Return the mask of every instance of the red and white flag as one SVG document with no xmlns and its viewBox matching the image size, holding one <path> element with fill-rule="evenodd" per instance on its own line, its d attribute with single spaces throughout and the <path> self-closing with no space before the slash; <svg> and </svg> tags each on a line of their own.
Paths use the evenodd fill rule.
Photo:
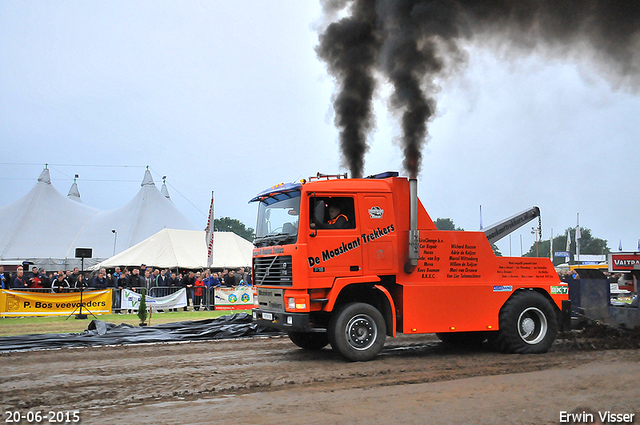
<svg viewBox="0 0 640 425">
<path fill-rule="evenodd" d="M 214 193 L 212 190 L 212 195 L 209 214 L 207 226 L 205 230 L 206 234 L 205 239 L 207 246 L 208 255 L 207 260 L 207 267 L 211 267 L 213 262 L 213 255 L 214 233 Z"/>
</svg>

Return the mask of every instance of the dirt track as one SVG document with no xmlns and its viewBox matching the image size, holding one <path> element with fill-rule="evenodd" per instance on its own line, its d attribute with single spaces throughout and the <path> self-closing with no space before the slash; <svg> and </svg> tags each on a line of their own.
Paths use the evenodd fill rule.
<svg viewBox="0 0 640 425">
<path fill-rule="evenodd" d="M 8 412 L 79 410 L 83 424 L 148 423 L 188 423 L 321 424 L 464 423 L 558 424 L 560 412 L 588 409 L 594 412 L 610 410 L 616 413 L 635 413 L 634 423 L 640 423 L 640 349 L 599 350 L 600 343 L 563 340 L 557 342 L 551 352 L 541 355 L 506 355 L 483 349 L 452 348 L 441 343 L 432 335 L 389 338 L 382 354 L 372 362 L 349 364 L 328 348 L 316 353 L 300 350 L 285 337 L 247 339 L 192 343 L 89 348 L 0 354 L 0 397 L 4 421 Z"/>
</svg>

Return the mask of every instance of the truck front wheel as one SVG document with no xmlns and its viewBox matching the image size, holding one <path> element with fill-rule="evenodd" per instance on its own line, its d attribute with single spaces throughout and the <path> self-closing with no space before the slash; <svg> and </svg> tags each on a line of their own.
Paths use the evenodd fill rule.
<svg viewBox="0 0 640 425">
<path fill-rule="evenodd" d="M 534 291 L 525 290 L 514 293 L 510 299 L 506 302 L 501 311 L 499 317 L 500 330 L 495 335 L 494 344 L 501 350 L 508 353 L 535 354 L 547 352 L 555 340 L 558 329 L 555 312 L 550 302 L 542 295 Z"/>
<path fill-rule="evenodd" d="M 350 303 L 341 307 L 333 314 L 329 323 L 328 333 L 329 341 L 333 349 L 350 361 L 367 361 L 375 357 L 382 350 L 386 337 L 386 325 L 382 314 L 372 305 L 364 303 Z"/>
<path fill-rule="evenodd" d="M 289 332 L 288 335 L 291 341 L 297 346 L 306 350 L 319 350 L 326 346 L 329 342 L 328 340 L 327 333 L 323 332 Z"/>
</svg>

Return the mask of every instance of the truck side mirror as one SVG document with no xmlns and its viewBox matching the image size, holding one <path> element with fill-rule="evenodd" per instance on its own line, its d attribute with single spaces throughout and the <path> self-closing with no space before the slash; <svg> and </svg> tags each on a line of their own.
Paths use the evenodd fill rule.
<svg viewBox="0 0 640 425">
<path fill-rule="evenodd" d="M 313 232 L 308 236 L 313 237 L 317 237 L 317 226 L 322 222 L 322 218 L 324 218 L 324 200 L 317 200 L 314 192 L 309 195 L 313 196 L 313 200 L 312 200 L 314 207 L 312 214 L 310 218 L 312 223 L 314 223 L 316 227 L 313 228 Z M 321 219 L 317 218 L 321 216 Z"/>
</svg>

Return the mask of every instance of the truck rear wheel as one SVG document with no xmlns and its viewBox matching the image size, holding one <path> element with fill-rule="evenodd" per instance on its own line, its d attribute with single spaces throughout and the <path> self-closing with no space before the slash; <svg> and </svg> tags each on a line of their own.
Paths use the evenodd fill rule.
<svg viewBox="0 0 640 425">
<path fill-rule="evenodd" d="M 516 292 L 504 305 L 499 316 L 500 329 L 492 342 L 499 349 L 507 353 L 534 354 L 547 352 L 555 340 L 558 329 L 555 312 L 550 302 L 542 295 L 534 291 L 525 290 Z"/>
<path fill-rule="evenodd" d="M 326 332 L 289 332 L 288 335 L 291 341 L 297 346 L 306 350 L 319 350 L 325 347 L 329 342 L 328 337 Z"/>
<path fill-rule="evenodd" d="M 367 361 L 375 357 L 382 350 L 386 337 L 386 325 L 382 314 L 372 305 L 364 303 L 350 303 L 341 307 L 333 314 L 329 324 L 328 335 L 332 348 L 337 351 L 348 360 L 355 361 Z"/>
</svg>

